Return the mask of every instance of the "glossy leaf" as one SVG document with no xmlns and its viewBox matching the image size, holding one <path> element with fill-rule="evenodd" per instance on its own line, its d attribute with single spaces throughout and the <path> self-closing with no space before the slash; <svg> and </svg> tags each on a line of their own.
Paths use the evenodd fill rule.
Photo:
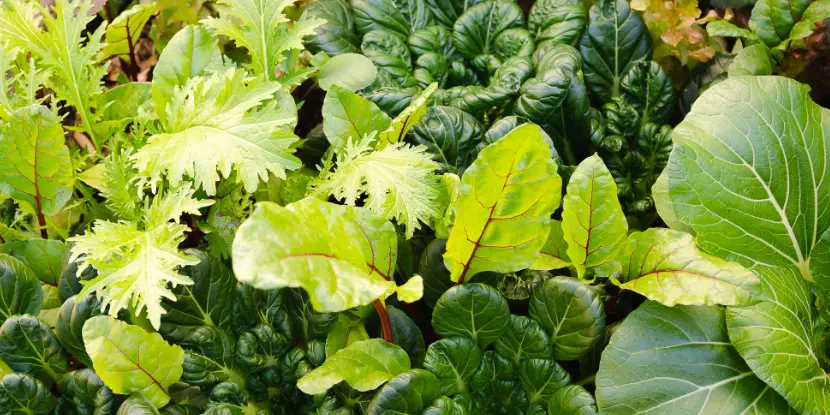
<svg viewBox="0 0 830 415">
<path fill-rule="evenodd" d="M 43 299 L 43 290 L 40 282 L 31 270 L 21 261 L 6 254 L 0 254 L 0 322 L 5 322 L 5 320 L 15 315 L 24 314 L 36 315 L 40 312 Z"/>
<path fill-rule="evenodd" d="M 322 110 L 324 120 L 323 127 L 326 137 L 334 149 L 338 149 L 351 139 L 354 143 L 375 132 L 384 131 L 391 126 L 391 119 L 373 103 L 357 94 L 339 86 L 333 86 L 325 97 Z"/>
<path fill-rule="evenodd" d="M 134 394 L 127 398 L 121 405 L 115 415 L 156 415 L 160 413 L 155 406 L 145 397 L 139 394 Z"/>
<path fill-rule="evenodd" d="M 372 84 L 375 80 L 377 76 L 377 69 L 367 57 L 357 53 L 348 53 L 332 57 L 325 62 L 319 69 L 319 73 L 317 77 L 317 84 L 324 90 L 329 91 L 332 85 L 338 85 L 352 91 L 360 90 Z"/>
<path fill-rule="evenodd" d="M 0 248 L 6 253 L 24 262 L 40 281 L 48 285 L 56 287 L 62 274 L 62 265 L 66 249 L 66 245 L 60 241 L 54 240 L 48 240 L 35 239 L 26 241 L 18 241 L 7 243 Z"/>
<path fill-rule="evenodd" d="M 571 380 L 569 373 L 552 359 L 534 358 L 521 361 L 519 372 L 519 379 L 528 396 L 530 404 L 538 403 L 547 404 L 555 393 L 560 389 L 569 384 Z"/>
<path fill-rule="evenodd" d="M 702 252 L 695 246 L 694 239 L 691 235 L 671 230 L 655 228 L 642 232 L 631 233 L 619 254 L 622 270 L 621 282 L 613 281 L 622 288 L 635 291 L 652 300 L 671 306 L 676 304 L 699 305 L 748 305 L 755 301 L 761 292 L 760 282 L 757 276 L 751 271 L 738 264 L 725 261 Z"/>
<path fill-rule="evenodd" d="M 558 207 L 561 189 L 561 180 L 556 172 L 556 165 L 549 157 L 549 148 L 542 138 L 542 132 L 538 126 L 527 124 L 515 129 L 502 139 L 484 149 L 462 178 L 459 200 L 456 209 L 456 220 L 448 240 L 444 258 L 449 262 L 452 281 L 461 281 L 483 271 L 510 272 L 522 269 L 532 265 L 548 234 L 551 214 Z"/>
<path fill-rule="evenodd" d="M 619 269 L 620 265 L 614 261 L 629 228 L 617 197 L 617 189 L 612 176 L 598 155 L 594 155 L 582 161 L 570 178 L 563 204 L 562 223 L 564 237 L 568 244 L 567 253 L 581 277 L 586 275 L 586 271 L 593 270 L 595 276 L 607 277 Z"/>
<path fill-rule="evenodd" d="M 484 348 L 498 339 L 507 328 L 510 317 L 510 311 L 506 299 L 494 288 L 485 284 L 470 283 L 449 288 L 440 298 L 436 304 L 432 316 L 432 326 L 441 337 L 462 336 L 471 339 Z"/>
<path fill-rule="evenodd" d="M 53 215 L 58 213 L 68 201 L 71 196 L 73 181 L 73 175 L 69 153 L 64 141 L 64 133 L 59 120 L 49 109 L 38 104 L 21 108 L 14 112 L 10 120 L 0 127 L 0 191 L 17 201 L 25 204 L 39 215 Z"/>
<path fill-rule="evenodd" d="M 158 333 L 148 333 L 139 327 L 130 325 L 107 316 L 91 317 L 84 325 L 83 332 L 84 343 L 97 374 L 114 393 L 121 394 L 139 393 L 149 400 L 157 409 L 169 402 L 168 387 L 181 377 L 184 352 L 179 346 L 167 344 Z"/>
<path fill-rule="evenodd" d="M 523 28 L 524 24 L 522 11 L 518 4 L 512 2 L 489 0 L 470 7 L 455 21 L 453 28 L 453 44 L 459 53 L 469 60 L 481 55 L 494 53 L 496 39 L 508 29 L 517 28 Z"/>
<path fill-rule="evenodd" d="M 438 378 L 439 395 L 451 395 L 468 392 L 467 382 L 478 368 L 482 360 L 482 352 L 475 342 L 465 337 L 451 337 L 432 343 L 427 350 L 423 366 Z"/>
<path fill-rule="evenodd" d="M 322 51 L 332 56 L 348 53 L 360 53 L 360 39 L 355 31 L 354 16 L 350 4 L 343 0 L 324 0 L 309 3 L 303 13 L 309 17 L 323 20 L 326 22 L 316 27 L 314 36 L 309 36 L 307 44 L 312 52 Z"/>
<path fill-rule="evenodd" d="M 428 244 L 424 249 L 418 264 L 418 269 L 417 273 L 423 277 L 424 281 L 424 301 L 433 309 L 440 298 L 449 288 L 453 286 L 449 271 L 444 264 L 443 255 L 446 249 L 446 239 L 435 239 Z"/>
<path fill-rule="evenodd" d="M 408 414 L 417 415 L 435 399 L 439 396 L 438 391 L 439 384 L 437 378 L 428 371 L 420 369 L 415 369 L 403 373 L 389 380 L 377 393 L 369 405 L 368 414 L 379 415 L 389 413 Z"/>
<path fill-rule="evenodd" d="M 418 144 L 425 145 L 434 158 L 446 171 L 461 172 L 474 160 L 477 153 L 476 147 L 481 141 L 484 133 L 482 124 L 470 114 L 453 107 L 443 106 L 433 106 L 428 109 L 422 121 L 414 127 L 412 137 L 413 141 Z"/>
<path fill-rule="evenodd" d="M 371 339 L 353 343 L 325 360 L 323 365 L 313 370 L 299 380 L 296 386 L 305 393 L 311 395 L 321 394 L 336 384 L 344 381 L 356 390 L 364 392 L 375 389 L 388 380 L 410 369 L 410 361 L 405 351 L 399 347 L 380 339 Z"/>
<path fill-rule="evenodd" d="M 593 396 L 581 386 L 577 385 L 568 385 L 557 390 L 551 397 L 549 401 L 548 414 L 569 415 L 595 415 L 599 413 Z"/>
<path fill-rule="evenodd" d="M 405 38 L 413 31 L 424 28 L 430 25 L 432 20 L 430 12 L 424 2 L 415 0 L 358 0 L 351 3 L 354 9 L 355 23 L 359 32 L 364 35 L 373 30 L 385 30 Z"/>
<path fill-rule="evenodd" d="M 409 356 L 412 367 L 420 367 L 424 359 L 426 346 L 424 338 L 417 324 L 405 312 L 387 304 L 387 310 L 392 328 L 392 335 L 393 343 L 401 347 Z"/>
<path fill-rule="evenodd" d="M 92 409 L 98 413 L 111 413 L 118 405 L 115 394 L 109 389 L 92 369 L 87 368 L 67 373 L 63 375 L 58 383 L 58 387 L 63 397 L 70 398 L 82 408 L 88 408 Z"/>
<path fill-rule="evenodd" d="M 66 370 L 68 363 L 60 344 L 51 331 L 44 323 L 29 315 L 9 317 L 0 328 L 0 358 L 15 371 L 30 374 L 47 385 L 57 381 L 62 373 Z"/>
<path fill-rule="evenodd" d="M 597 403 L 600 411 L 624 415 L 645 412 L 682 411 L 686 413 L 706 413 L 713 411 L 724 414 L 763 413 L 789 413 L 788 405 L 779 395 L 757 378 L 730 343 L 726 330 L 723 310 L 715 307 L 689 306 L 666 307 L 654 302 L 646 302 L 627 317 L 622 326 L 613 336 L 603 355 L 596 381 L 597 389 Z M 641 370 L 643 365 L 648 365 L 648 371 Z"/>
<path fill-rule="evenodd" d="M 512 315 L 507 329 L 504 333 L 495 343 L 495 350 L 501 355 L 507 357 L 512 361 L 514 365 L 518 366 L 522 360 L 536 358 L 546 359 L 552 356 L 550 339 L 539 324 L 527 317 Z"/>
<path fill-rule="evenodd" d="M 785 40 L 789 39 L 789 35 L 794 26 L 800 22 L 805 12 L 812 3 L 821 3 L 821 1 L 804 0 L 796 1 L 764 0 L 759 0 L 752 9 L 752 14 L 748 24 L 749 28 L 769 47 L 774 47 Z"/>
<path fill-rule="evenodd" d="M 601 0 L 591 7 L 588 28 L 580 40 L 579 49 L 584 58 L 585 84 L 606 103 L 612 98 L 620 95 L 622 79 L 629 71 L 633 64 L 650 59 L 651 53 L 651 37 L 641 17 L 630 9 L 628 2 L 624 0 Z"/>
<path fill-rule="evenodd" d="M 676 102 L 676 95 L 672 78 L 668 75 L 658 63 L 651 61 L 647 62 L 638 62 L 631 65 L 630 69 L 620 81 L 620 87 L 623 97 L 639 111 L 641 124 L 651 123 L 662 124 L 667 123 L 675 108 Z"/>
<path fill-rule="evenodd" d="M 549 335 L 553 346 L 553 357 L 557 360 L 575 360 L 589 352 L 605 331 L 605 314 L 602 301 L 598 294 L 589 286 L 582 281 L 572 278 L 559 276 L 546 281 L 535 288 L 528 307 L 530 318 L 540 324 Z"/>
<path fill-rule="evenodd" d="M 586 25 L 587 17 L 587 11 L 582 2 L 571 0 L 548 0 L 534 2 L 528 17 L 528 28 L 535 36 L 537 44 L 548 42 L 562 44 L 572 44 L 581 34 Z"/>
<path fill-rule="evenodd" d="M 0 379 L 0 407 L 7 411 L 8 414 L 43 415 L 50 414 L 55 404 L 55 398 L 43 384 L 34 378 L 26 374 L 14 373 L 6 375 Z"/>
</svg>

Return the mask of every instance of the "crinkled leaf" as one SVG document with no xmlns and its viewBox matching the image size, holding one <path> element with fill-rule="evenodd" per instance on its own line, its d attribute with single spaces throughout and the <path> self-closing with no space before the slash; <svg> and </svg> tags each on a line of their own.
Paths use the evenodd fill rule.
<svg viewBox="0 0 830 415">
<path fill-rule="evenodd" d="M 586 25 L 588 14 L 584 4 L 580 1 L 572 0 L 547 0 L 545 1 L 536 1 L 531 8 L 528 18 L 528 29 L 534 34 L 537 45 L 546 42 L 571 45 L 580 36 Z"/>
<path fill-rule="evenodd" d="M 597 415 L 598 411 L 594 396 L 583 387 L 578 385 L 569 385 L 558 389 L 550 398 L 548 408 L 548 414 L 569 415 Z"/>
<path fill-rule="evenodd" d="M 352 2 L 357 30 L 363 35 L 374 30 L 386 30 L 401 36 L 405 39 L 413 31 L 427 27 L 432 23 L 432 16 L 424 1 L 412 0 L 357 0 Z"/>
<path fill-rule="evenodd" d="M 64 349 L 69 353 L 77 360 L 88 366 L 92 366 L 92 361 L 87 353 L 84 345 L 82 333 L 85 322 L 92 317 L 103 314 L 100 303 L 94 296 L 88 296 L 79 300 L 77 296 L 73 296 L 63 302 L 58 315 L 56 331 L 57 337 Z"/>
<path fill-rule="evenodd" d="M 45 384 L 50 385 L 58 380 L 60 376 L 66 369 L 68 364 L 67 359 L 57 339 L 49 328 L 44 323 L 29 315 L 8 317 L 0 328 L 0 358 L 15 371 L 30 374 Z"/>
<path fill-rule="evenodd" d="M 549 230 L 550 216 L 559 205 L 561 188 L 561 180 L 556 171 L 556 164 L 549 157 L 550 149 L 543 139 L 541 130 L 537 125 L 526 124 L 515 129 L 502 139 L 482 150 L 475 162 L 469 167 L 462 178 L 459 200 L 456 209 L 456 220 L 448 240 L 444 258 L 449 262 L 452 281 L 461 281 L 483 271 L 510 272 L 517 271 L 532 265 L 544 243 Z"/>
<path fill-rule="evenodd" d="M 510 311 L 506 299 L 494 288 L 485 284 L 469 283 L 450 288 L 443 294 L 435 305 L 432 317 L 432 326 L 441 337 L 460 336 L 469 338 L 476 342 L 483 348 L 497 340 L 507 328 L 510 317 Z"/>
<path fill-rule="evenodd" d="M 414 369 L 396 376 L 388 381 L 377 393 L 369 405 L 368 414 L 409 414 L 414 415 L 418 414 L 436 398 L 440 396 L 438 392 L 439 384 L 437 378 L 428 371 L 420 369 Z"/>
<path fill-rule="evenodd" d="M 157 409 L 163 406 L 170 400 L 167 389 L 182 375 L 183 350 L 177 345 L 172 346 L 165 342 L 158 333 L 147 333 L 142 328 L 119 321 L 107 316 L 98 316 L 90 319 L 84 324 L 83 337 L 87 353 L 91 358 L 96 373 L 113 392 L 119 394 L 139 393 L 149 400 Z"/>
<path fill-rule="evenodd" d="M 506 30 L 513 28 L 524 28 L 523 13 L 519 5 L 513 2 L 491 0 L 471 6 L 454 22 L 453 43 L 459 53 L 469 60 L 481 55 L 494 53 L 494 44 L 498 36 Z"/>
<path fill-rule="evenodd" d="M 380 339 L 371 339 L 353 343 L 345 348 L 340 350 L 332 356 L 327 358 L 323 365 L 313 370 L 298 381 L 297 387 L 305 393 L 311 395 L 323 393 L 339 382 L 344 381 L 358 391 L 370 391 L 381 385 L 388 380 L 410 369 L 410 361 L 405 351 L 399 347 Z"/>
<path fill-rule="evenodd" d="M 468 392 L 467 382 L 482 362 L 482 351 L 473 340 L 463 337 L 451 337 L 432 343 L 427 350 L 423 366 L 438 378 L 439 395 L 451 395 Z"/>
<path fill-rule="evenodd" d="M 624 244 L 619 254 L 622 271 L 621 281 L 611 280 L 622 288 L 637 292 L 652 300 L 671 306 L 676 304 L 699 305 L 750 305 L 760 294 L 761 288 L 759 279 L 753 272 L 738 264 L 728 262 L 700 251 L 695 245 L 692 235 L 666 229 L 655 228 L 644 231 L 632 233 Z"/>
<path fill-rule="evenodd" d="M 543 359 L 552 357 L 550 339 L 539 324 L 527 317 L 523 316 L 511 315 L 507 330 L 499 337 L 495 343 L 495 350 L 501 355 L 507 357 L 512 361 L 514 365 L 518 366 L 522 360 L 534 358 L 539 358 Z"/>
<path fill-rule="evenodd" d="M 43 298 L 43 290 L 40 282 L 31 270 L 21 261 L 6 254 L 0 254 L 0 324 L 14 315 L 24 314 L 37 315 L 41 309 Z"/>
<path fill-rule="evenodd" d="M 463 172 L 472 162 L 477 154 L 477 146 L 481 142 L 484 132 L 482 124 L 472 115 L 453 107 L 445 106 L 433 106 L 428 108 L 421 123 L 416 125 L 411 136 L 413 142 L 425 146 L 445 171 L 456 172 Z"/>
<path fill-rule="evenodd" d="M 13 256 L 24 262 L 40 281 L 51 286 L 57 286 L 62 272 L 62 266 L 64 257 L 66 250 L 66 245 L 60 241 L 54 240 L 33 239 L 26 241 L 19 241 L 7 243 L 0 248 L 4 252 Z"/>
<path fill-rule="evenodd" d="M 466 1 L 458 0 L 425 0 L 435 19 L 439 23 L 447 28 L 452 29 L 455 22 L 466 10 L 475 5 L 484 1 L 485 0 L 470 0 Z"/>
<path fill-rule="evenodd" d="M 90 368 L 86 368 L 70 372 L 63 375 L 58 383 L 58 388 L 63 396 L 70 398 L 82 408 L 90 408 L 94 410 L 93 414 L 102 413 L 111 413 L 118 404 L 115 394 L 103 382 L 97 374 Z"/>
<path fill-rule="evenodd" d="M 656 413 L 678 411 L 701 414 L 713 412 L 724 414 L 768 413 L 791 413 L 787 404 L 776 392 L 759 380 L 730 343 L 726 330 L 723 308 L 692 306 L 677 306 L 670 308 L 655 302 L 646 302 L 627 317 L 622 326 L 613 336 L 603 354 L 596 380 L 597 390 L 597 403 L 600 411 L 622 415 L 650 412 Z"/>
<path fill-rule="evenodd" d="M 43 415 L 51 414 L 56 402 L 55 398 L 43 384 L 29 375 L 20 373 L 12 373 L 6 375 L 0 379 L 0 406 L 10 414 Z"/>
<path fill-rule="evenodd" d="M 530 317 L 542 326 L 549 335 L 553 346 L 553 358 L 560 360 L 575 360 L 589 352 L 605 331 L 605 314 L 603 304 L 600 297 L 590 286 L 579 280 L 572 278 L 559 276 L 546 281 L 534 289 L 528 308 Z"/>
<path fill-rule="evenodd" d="M 133 394 L 122 403 L 115 415 L 158 415 L 159 413 L 158 409 L 145 397 L 139 394 Z"/>
<path fill-rule="evenodd" d="M 309 3 L 303 13 L 309 17 L 323 20 L 326 22 L 316 27 L 314 36 L 310 36 L 307 45 L 312 52 L 322 51 L 332 56 L 348 53 L 360 53 L 360 40 L 355 30 L 354 17 L 351 5 L 344 0 L 322 0 Z"/>
<path fill-rule="evenodd" d="M 607 277 L 619 270 L 620 265 L 614 261 L 628 230 L 628 225 L 617 197 L 617 188 L 613 178 L 600 157 L 596 154 L 581 162 L 570 178 L 563 204 L 562 222 L 564 237 L 568 244 L 567 253 L 580 276 L 585 276 L 588 270 L 594 270 L 594 276 Z"/>
<path fill-rule="evenodd" d="M 181 273 L 193 281 L 193 285 L 180 285 L 174 288 L 175 301 L 165 300 L 164 305 L 167 312 L 163 318 L 163 324 L 168 324 L 178 328 L 186 327 L 190 328 L 203 325 L 210 326 L 224 326 L 230 321 L 232 304 L 235 299 L 230 293 L 235 289 L 237 281 L 230 269 L 223 264 L 220 260 L 201 251 L 189 249 L 184 252 L 198 261 L 195 265 L 189 265 L 182 268 Z"/>
<path fill-rule="evenodd" d="M 630 69 L 624 76 L 620 82 L 620 87 L 622 95 L 629 103 L 637 109 L 640 114 L 640 122 L 644 125 L 649 122 L 659 124 L 667 123 L 675 108 L 676 102 L 676 95 L 672 78 L 668 75 L 658 63 L 651 61 L 646 62 L 637 62 L 631 65 Z"/>
<path fill-rule="evenodd" d="M 0 192 L 4 193 L 19 202 L 25 203 L 38 214 L 53 215 L 58 213 L 68 201 L 71 196 L 73 185 L 73 174 L 69 151 L 65 144 L 64 133 L 58 117 L 45 107 L 36 105 L 21 108 L 14 112 L 9 121 L 0 126 Z"/>
<path fill-rule="evenodd" d="M 519 369 L 519 379 L 528 396 L 530 404 L 538 403 L 547 404 L 551 398 L 557 391 L 570 383 L 571 379 L 567 371 L 552 359 L 537 358 L 522 360 Z"/>
</svg>

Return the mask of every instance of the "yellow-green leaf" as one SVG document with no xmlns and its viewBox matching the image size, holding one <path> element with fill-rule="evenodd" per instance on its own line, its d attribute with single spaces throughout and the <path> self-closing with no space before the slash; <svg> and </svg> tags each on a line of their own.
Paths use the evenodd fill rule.
<svg viewBox="0 0 830 415">
<path fill-rule="evenodd" d="M 123 59 L 130 64 L 135 56 L 131 56 L 146 24 L 156 11 L 156 6 L 153 2 L 149 4 L 138 4 L 126 10 L 119 15 L 107 26 L 105 36 L 106 44 L 100 53 L 102 59 L 107 59 L 117 57 Z"/>
<path fill-rule="evenodd" d="M 550 232 L 545 243 L 540 252 L 539 256 L 530 268 L 536 270 L 548 270 L 564 268 L 570 265 L 570 259 L 567 253 L 567 243 L 564 238 L 562 227 L 562 222 L 555 220 L 551 220 Z"/>
</svg>

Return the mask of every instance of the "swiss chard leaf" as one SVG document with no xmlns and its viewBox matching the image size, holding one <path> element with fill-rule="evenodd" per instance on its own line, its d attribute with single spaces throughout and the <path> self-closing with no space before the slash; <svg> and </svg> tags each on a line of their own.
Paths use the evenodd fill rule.
<svg viewBox="0 0 830 415">
<path fill-rule="evenodd" d="M 556 165 L 550 157 L 550 149 L 543 139 L 541 130 L 537 125 L 527 124 L 515 129 L 502 139 L 482 150 L 475 162 L 468 168 L 462 178 L 459 200 L 456 209 L 456 220 L 448 240 L 444 258 L 449 262 L 452 281 L 461 281 L 483 271 L 510 272 L 517 271 L 532 265 L 544 243 L 549 230 L 550 216 L 559 205 L 561 188 L 561 180 L 556 171 Z"/>
<path fill-rule="evenodd" d="M 570 265 L 570 259 L 567 253 L 567 241 L 565 240 L 561 221 L 551 220 L 551 228 L 546 241 L 541 250 L 539 256 L 534 264 L 529 268 L 536 270 L 548 270 L 564 268 Z"/>
<path fill-rule="evenodd" d="M 339 86 L 333 86 L 326 95 L 323 105 L 322 112 L 324 120 L 323 127 L 326 137 L 334 149 L 339 149 L 350 140 L 357 141 L 372 133 L 386 130 L 391 124 L 391 118 L 373 103 L 353 92 Z"/>
<path fill-rule="evenodd" d="M 353 388 L 360 391 L 369 391 L 375 389 L 388 380 L 410 369 L 410 361 L 405 351 L 399 347 L 380 339 L 371 339 L 356 342 L 338 351 L 334 355 L 327 358 L 323 365 L 313 370 L 299 380 L 297 385 L 304 393 L 312 395 L 322 393 L 338 383 L 345 381 Z"/>
<path fill-rule="evenodd" d="M 122 59 L 126 64 L 135 64 L 136 57 L 133 54 L 142 32 L 147 22 L 157 12 L 157 6 L 153 3 L 148 4 L 137 4 L 121 13 L 107 26 L 105 37 L 106 44 L 99 53 L 106 59 L 117 57 Z"/>
</svg>

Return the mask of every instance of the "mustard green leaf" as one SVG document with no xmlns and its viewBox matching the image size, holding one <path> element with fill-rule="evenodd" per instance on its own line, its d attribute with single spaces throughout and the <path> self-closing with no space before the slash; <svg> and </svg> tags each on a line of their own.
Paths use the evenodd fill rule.
<svg viewBox="0 0 830 415">
<path fill-rule="evenodd" d="M 628 230 L 628 225 L 617 196 L 617 189 L 613 178 L 600 157 L 596 154 L 581 162 L 570 178 L 563 204 L 562 223 L 564 237 L 568 244 L 567 254 L 581 277 L 585 276 L 587 270 L 595 269 L 595 276 L 609 276 L 620 269 L 614 261 Z"/>
<path fill-rule="evenodd" d="M 182 365 L 184 358 L 184 351 L 177 345 L 170 345 L 157 333 L 149 333 L 139 327 L 131 325 L 107 316 L 95 316 L 86 321 L 83 330 L 83 337 L 86 350 L 92 360 L 95 371 L 107 387 L 117 394 L 126 394 L 139 393 L 149 400 L 156 408 L 160 408 L 169 402 L 168 388 L 179 379 L 182 373 Z"/>
<path fill-rule="evenodd" d="M 632 233 L 624 244 L 619 254 L 619 260 L 622 266 L 622 274 L 619 281 L 615 278 L 611 281 L 623 288 L 637 292 L 652 300 L 671 307 L 677 304 L 696 305 L 750 305 L 762 293 L 759 279 L 753 272 L 736 263 L 728 262 L 700 251 L 695 245 L 692 235 L 676 231 L 658 228 L 653 228 L 645 231 Z"/>
<path fill-rule="evenodd" d="M 47 107 L 32 105 L 15 110 L 8 123 L 0 124 L 0 192 L 4 193 L 19 202 L 26 204 L 38 214 L 51 215 L 57 214 L 70 199 L 73 187 L 73 171 L 68 149 L 65 144 L 63 129 L 58 118 Z"/>
<path fill-rule="evenodd" d="M 463 281 L 482 271 L 511 272 L 532 266 L 544 244 L 550 228 L 550 216 L 560 203 L 561 181 L 540 128 L 533 124 L 525 124 L 513 130 L 500 140 L 486 147 L 463 175 L 453 228 L 450 233 L 444 258 L 448 263 L 453 281 Z"/>
</svg>

